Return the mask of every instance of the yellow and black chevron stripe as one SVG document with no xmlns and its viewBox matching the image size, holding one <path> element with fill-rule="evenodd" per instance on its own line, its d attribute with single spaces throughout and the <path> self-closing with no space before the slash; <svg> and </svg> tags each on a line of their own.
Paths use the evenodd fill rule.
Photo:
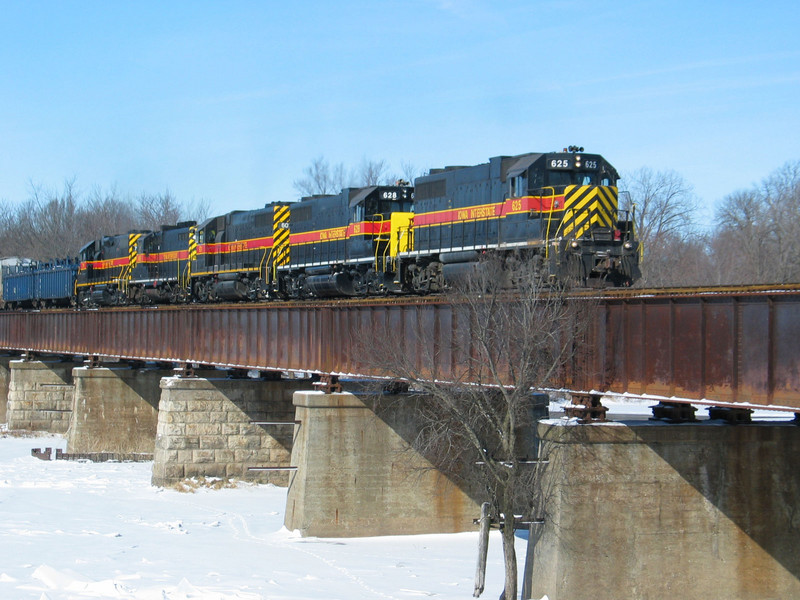
<svg viewBox="0 0 800 600">
<path fill-rule="evenodd" d="M 188 253 L 188 260 L 192 261 L 196 259 L 198 250 L 198 246 L 196 236 L 197 226 L 190 226 L 189 230 Z"/>
<path fill-rule="evenodd" d="M 129 269 L 132 270 L 136 265 L 138 261 L 138 242 L 142 235 L 141 233 L 129 233 Z"/>
<path fill-rule="evenodd" d="M 289 226 L 290 210 L 289 206 L 277 206 L 274 208 L 273 223 L 273 237 L 272 258 L 273 268 L 288 264 L 290 259 L 290 230 Z"/>
<path fill-rule="evenodd" d="M 565 189 L 564 216 L 561 226 L 561 236 L 577 239 L 582 237 L 594 226 L 614 228 L 616 224 L 618 204 L 617 188 L 608 186 L 570 186 Z"/>
</svg>

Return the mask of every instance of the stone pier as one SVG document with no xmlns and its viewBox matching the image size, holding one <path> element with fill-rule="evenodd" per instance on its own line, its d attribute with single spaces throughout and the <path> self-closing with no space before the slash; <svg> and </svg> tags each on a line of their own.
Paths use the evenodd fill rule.
<svg viewBox="0 0 800 600">
<path fill-rule="evenodd" d="M 548 421 L 539 425 L 543 452 L 550 460 L 544 480 L 541 515 L 545 520 L 527 573 L 531 593 L 524 598 L 546 596 L 551 600 L 680 598 L 684 600 L 705 600 L 711 598 L 748 598 L 771 599 L 800 598 L 800 475 L 795 458 L 800 455 L 800 427 L 790 424 L 725 425 L 705 422 L 677 425 L 637 422 L 571 426 Z"/>
<path fill-rule="evenodd" d="M 10 361 L 19 359 L 17 357 L 5 355 L 0 355 L 0 423 L 7 423 L 7 411 L 8 395 L 10 375 Z"/>
<path fill-rule="evenodd" d="M 288 482 L 289 472 L 285 470 L 269 471 L 252 471 L 251 467 L 289 467 L 295 415 L 292 399 L 293 391 L 311 385 L 306 380 L 233 379 L 189 377 L 162 378 L 152 479 L 154 485 L 165 486 L 194 476 L 233 478 L 284 485 Z M 257 424 L 253 422 L 285 423 L 289 425 Z"/>
<path fill-rule="evenodd" d="M 122 454 L 133 453 L 154 453 L 158 416 L 158 405 L 161 393 L 160 378 L 174 375 L 174 371 L 154 368 L 130 368 L 123 363 L 112 367 L 78 367 L 73 370 L 74 394 L 72 417 L 67 437 L 67 451 L 71 453 L 109 452 Z"/>
<path fill-rule="evenodd" d="M 71 419 L 74 389 L 72 375 L 73 368 L 83 363 L 35 360 L 27 361 L 21 360 L 11 360 L 10 365 L 7 417 L 9 429 L 20 429 L 63 434 L 67 432 Z"/>
<path fill-rule="evenodd" d="M 359 396 L 349 393 L 296 392 L 294 398 L 298 420 L 291 461 L 298 469 L 291 477 L 284 525 L 289 529 L 300 531 L 303 536 L 346 537 L 464 531 L 476 529 L 471 520 L 480 515 L 480 504 L 430 465 L 429 461 L 412 450 L 407 441 L 414 433 L 413 411 L 403 410 L 402 401 L 395 402 L 395 411 L 381 411 L 380 418 Z M 385 404 L 392 405 L 391 397 L 384 396 Z"/>
</svg>

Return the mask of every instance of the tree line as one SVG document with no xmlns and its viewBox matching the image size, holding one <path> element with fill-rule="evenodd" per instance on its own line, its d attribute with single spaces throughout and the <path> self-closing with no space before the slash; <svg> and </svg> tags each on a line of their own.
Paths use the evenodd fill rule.
<svg viewBox="0 0 800 600">
<path fill-rule="evenodd" d="M 80 248 L 88 242 L 103 236 L 128 232 L 134 230 L 157 230 L 163 225 L 173 225 L 182 220 L 198 220 L 207 216 L 208 206 L 206 202 L 181 203 L 168 191 L 156 194 L 143 193 L 136 197 L 124 196 L 114 189 L 106 190 L 96 189 L 85 195 L 80 194 L 73 181 L 66 181 L 62 190 L 49 190 L 39 186 L 33 186 L 29 198 L 20 204 L 0 203 L 0 256 L 44 260 L 77 256 Z"/>
<path fill-rule="evenodd" d="M 624 177 L 628 194 L 621 193 L 621 208 L 634 210 L 638 235 L 643 243 L 641 287 L 800 283 L 800 161 L 791 161 L 769 174 L 762 182 L 747 189 L 735 191 L 721 199 L 706 227 L 700 225 L 701 203 L 688 183 L 674 171 L 655 171 L 644 167 Z"/>
</svg>

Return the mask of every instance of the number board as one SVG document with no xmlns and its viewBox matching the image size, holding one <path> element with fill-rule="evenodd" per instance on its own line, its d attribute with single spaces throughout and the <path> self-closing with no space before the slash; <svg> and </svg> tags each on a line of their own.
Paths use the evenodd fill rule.
<svg viewBox="0 0 800 600">
<path fill-rule="evenodd" d="M 576 158 L 567 157 L 569 158 L 552 158 L 548 160 L 548 168 L 553 169 L 572 169 L 574 168 L 586 170 L 595 170 L 599 168 L 599 161 L 593 158 L 591 159 L 579 160 L 576 156 Z"/>
</svg>

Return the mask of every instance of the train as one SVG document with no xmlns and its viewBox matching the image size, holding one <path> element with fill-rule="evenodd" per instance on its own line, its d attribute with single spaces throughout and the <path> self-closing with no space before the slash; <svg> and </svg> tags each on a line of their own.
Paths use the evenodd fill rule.
<svg viewBox="0 0 800 600">
<path fill-rule="evenodd" d="M 583 148 L 571 146 L 563 151 L 492 157 L 487 163 L 432 169 L 412 183 L 400 180 L 394 184 L 342 189 L 339 194 L 308 196 L 296 202 L 274 202 L 256 210 L 234 211 L 199 222 L 185 221 L 153 231 L 138 230 L 94 239 L 81 248 L 77 259 L 3 267 L 3 308 L 88 307 L 170 303 L 304 299 L 399 294 L 426 294 L 442 292 L 488 256 L 498 257 L 507 265 L 530 265 L 550 283 L 582 287 L 631 286 L 639 277 L 640 243 L 636 235 L 634 213 L 619 208 L 618 173 L 600 154 L 584 153 Z"/>
</svg>

